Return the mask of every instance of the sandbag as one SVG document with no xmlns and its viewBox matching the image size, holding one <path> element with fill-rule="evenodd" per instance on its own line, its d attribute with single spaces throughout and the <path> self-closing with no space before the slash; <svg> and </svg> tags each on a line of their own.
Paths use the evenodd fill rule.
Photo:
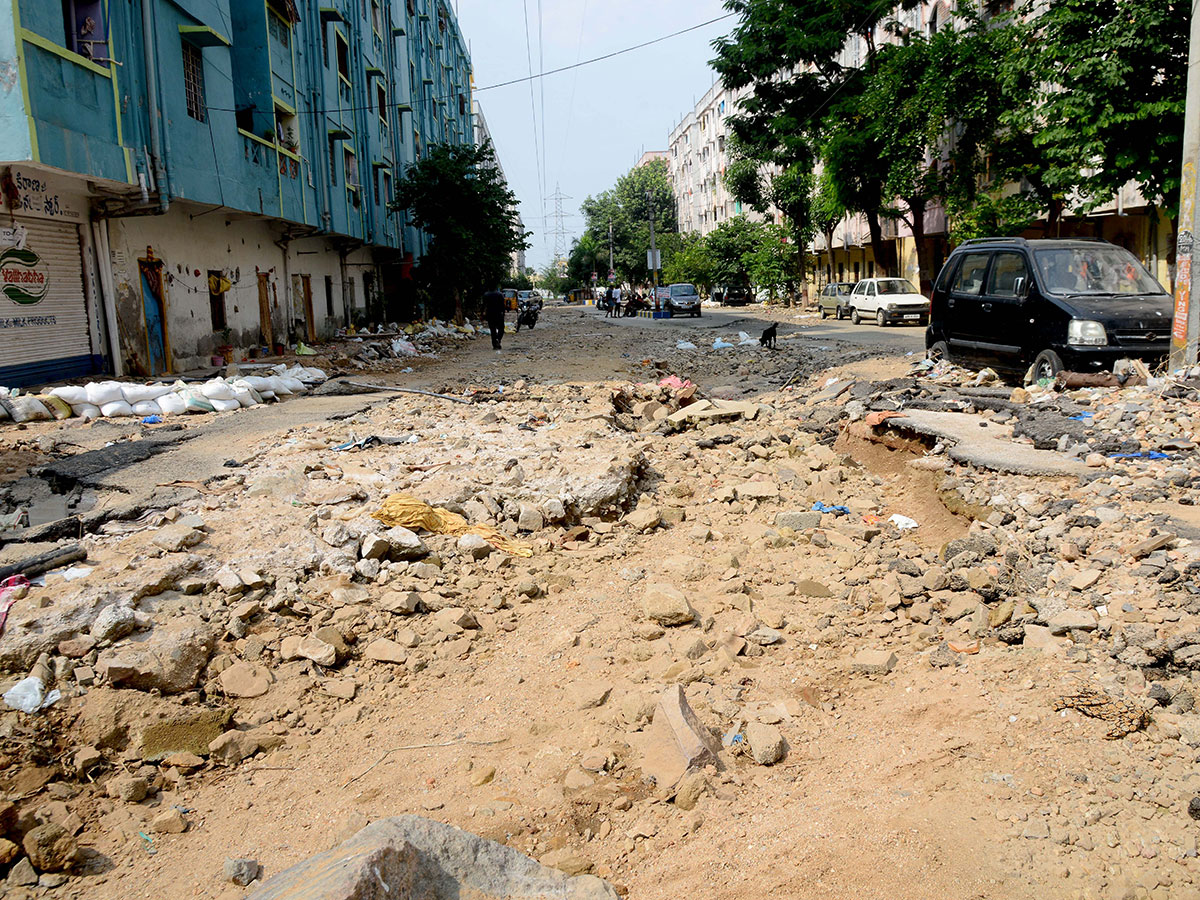
<svg viewBox="0 0 1200 900">
<path fill-rule="evenodd" d="M 222 379 L 213 379 L 200 386 L 199 391 L 206 397 L 211 400 L 229 401 L 234 399 L 232 387 Z"/>
<path fill-rule="evenodd" d="M 90 421 L 100 418 L 102 415 L 99 407 L 86 401 L 81 403 L 72 404 L 71 408 L 74 415 Z"/>
<path fill-rule="evenodd" d="M 123 399 L 116 401 L 108 402 L 100 405 L 100 411 L 104 417 L 116 417 L 129 416 L 133 415 L 133 406 Z"/>
<path fill-rule="evenodd" d="M 270 390 L 269 378 L 260 376 L 245 376 L 239 381 L 260 392 L 264 390 Z"/>
<path fill-rule="evenodd" d="M 121 383 L 113 381 L 91 382 L 86 386 L 87 402 L 102 407 L 106 404 L 119 401 L 126 402 Z"/>
<path fill-rule="evenodd" d="M 186 411 L 186 405 L 184 399 L 177 393 L 173 392 L 162 396 L 156 402 L 160 409 L 161 414 L 170 416 L 177 415 L 183 415 Z"/>
<path fill-rule="evenodd" d="M 45 421 L 53 418 L 51 413 L 40 400 L 32 396 L 0 396 L 0 407 L 4 408 L 12 421 L 18 424 L 31 421 Z"/>
<path fill-rule="evenodd" d="M 200 393 L 189 388 L 189 389 L 179 392 L 185 403 L 185 408 L 188 413 L 199 413 L 214 412 L 215 408 L 210 400 Z"/>
<path fill-rule="evenodd" d="M 228 412 L 241 409 L 241 405 L 239 401 L 235 399 L 226 400 L 218 398 L 212 398 L 208 401 L 212 404 L 214 411 L 221 412 Z"/>
<path fill-rule="evenodd" d="M 251 391 L 248 387 L 241 388 L 233 387 L 234 399 L 242 408 L 248 408 L 258 404 Z"/>
<path fill-rule="evenodd" d="M 244 379 L 240 379 L 232 383 L 235 393 L 235 397 L 245 405 L 256 405 L 262 403 L 263 399 L 259 392 L 248 382 Z M 252 399 L 254 403 L 246 404 L 239 395 L 240 392 L 246 392 Z"/>
<path fill-rule="evenodd" d="M 155 384 L 128 384 L 123 387 L 124 399 L 132 405 L 144 401 L 156 400 L 162 396 L 172 391 L 171 385 L 157 383 Z"/>
<path fill-rule="evenodd" d="M 136 416 L 143 417 L 155 415 L 161 415 L 162 410 L 158 402 L 154 400 L 143 400 L 132 404 L 132 408 L 133 412 Z"/>
<path fill-rule="evenodd" d="M 60 386 L 52 389 L 49 393 L 54 396 L 60 398 L 72 407 L 78 404 L 82 404 L 89 403 L 86 386 Z"/>
<path fill-rule="evenodd" d="M 58 397 L 52 394 L 41 395 L 36 399 L 39 399 L 55 419 L 60 420 L 70 418 L 73 414 L 69 403 Z"/>
<path fill-rule="evenodd" d="M 287 376 L 280 376 L 281 381 L 291 392 L 296 394 L 305 392 L 307 389 L 304 383 L 298 379 Z"/>
<path fill-rule="evenodd" d="M 268 388 L 278 396 L 287 396 L 295 393 L 285 384 L 283 379 L 277 375 L 273 375 L 267 379 L 268 384 Z"/>
</svg>

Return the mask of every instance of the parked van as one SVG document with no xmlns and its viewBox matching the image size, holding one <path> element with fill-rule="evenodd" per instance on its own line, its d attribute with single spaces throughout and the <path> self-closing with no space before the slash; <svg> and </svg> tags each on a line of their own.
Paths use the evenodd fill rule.
<svg viewBox="0 0 1200 900">
<path fill-rule="evenodd" d="M 1172 298 L 1128 250 L 1096 239 L 1028 240 L 1017 238 L 973 239 L 956 248 L 937 277 L 933 290 L 931 320 L 925 338 L 930 358 L 944 358 L 973 367 L 989 367 L 1007 373 L 1025 373 L 1032 364 L 1034 380 L 1054 377 L 1060 371 L 1098 372 L 1110 370 L 1117 359 L 1133 357 L 1157 364 L 1169 353 L 1173 312 Z"/>
</svg>

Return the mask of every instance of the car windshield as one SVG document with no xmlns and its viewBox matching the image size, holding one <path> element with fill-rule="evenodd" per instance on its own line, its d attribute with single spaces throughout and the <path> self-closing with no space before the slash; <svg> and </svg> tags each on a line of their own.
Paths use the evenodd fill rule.
<svg viewBox="0 0 1200 900">
<path fill-rule="evenodd" d="M 918 293 L 911 283 L 904 279 L 884 279 L 877 282 L 879 295 L 888 295 L 914 294 Z"/>
<path fill-rule="evenodd" d="M 1038 249 L 1033 252 L 1046 291 L 1053 294 L 1161 294 L 1165 293 L 1159 284 L 1129 251 L 1113 245 L 1098 244 L 1094 246 Z"/>
<path fill-rule="evenodd" d="M 675 284 L 670 286 L 670 294 L 672 298 L 677 298 L 693 296 L 697 293 L 694 286 L 690 284 Z"/>
</svg>

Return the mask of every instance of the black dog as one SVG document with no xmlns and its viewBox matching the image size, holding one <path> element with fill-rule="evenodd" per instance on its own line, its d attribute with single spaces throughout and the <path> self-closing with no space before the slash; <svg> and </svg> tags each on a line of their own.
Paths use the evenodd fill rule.
<svg viewBox="0 0 1200 900">
<path fill-rule="evenodd" d="M 760 345 L 765 348 L 776 349 L 777 327 L 777 322 L 765 329 L 760 339 Z"/>
</svg>

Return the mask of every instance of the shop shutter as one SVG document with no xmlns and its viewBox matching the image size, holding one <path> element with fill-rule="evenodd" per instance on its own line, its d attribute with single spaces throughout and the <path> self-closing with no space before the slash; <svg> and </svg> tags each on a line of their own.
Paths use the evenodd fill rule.
<svg viewBox="0 0 1200 900">
<path fill-rule="evenodd" d="M 26 229 L 25 249 L 38 255 L 38 262 L 31 267 L 6 263 L 4 268 L 18 271 L 31 269 L 45 277 L 45 294 L 38 303 L 19 304 L 0 291 L 0 385 L 14 386 L 36 384 L 92 372 L 93 354 L 83 282 L 80 239 L 77 225 L 47 220 L 18 217 L 14 223 Z M 0 278 L 0 290 L 6 285 Z"/>
</svg>

